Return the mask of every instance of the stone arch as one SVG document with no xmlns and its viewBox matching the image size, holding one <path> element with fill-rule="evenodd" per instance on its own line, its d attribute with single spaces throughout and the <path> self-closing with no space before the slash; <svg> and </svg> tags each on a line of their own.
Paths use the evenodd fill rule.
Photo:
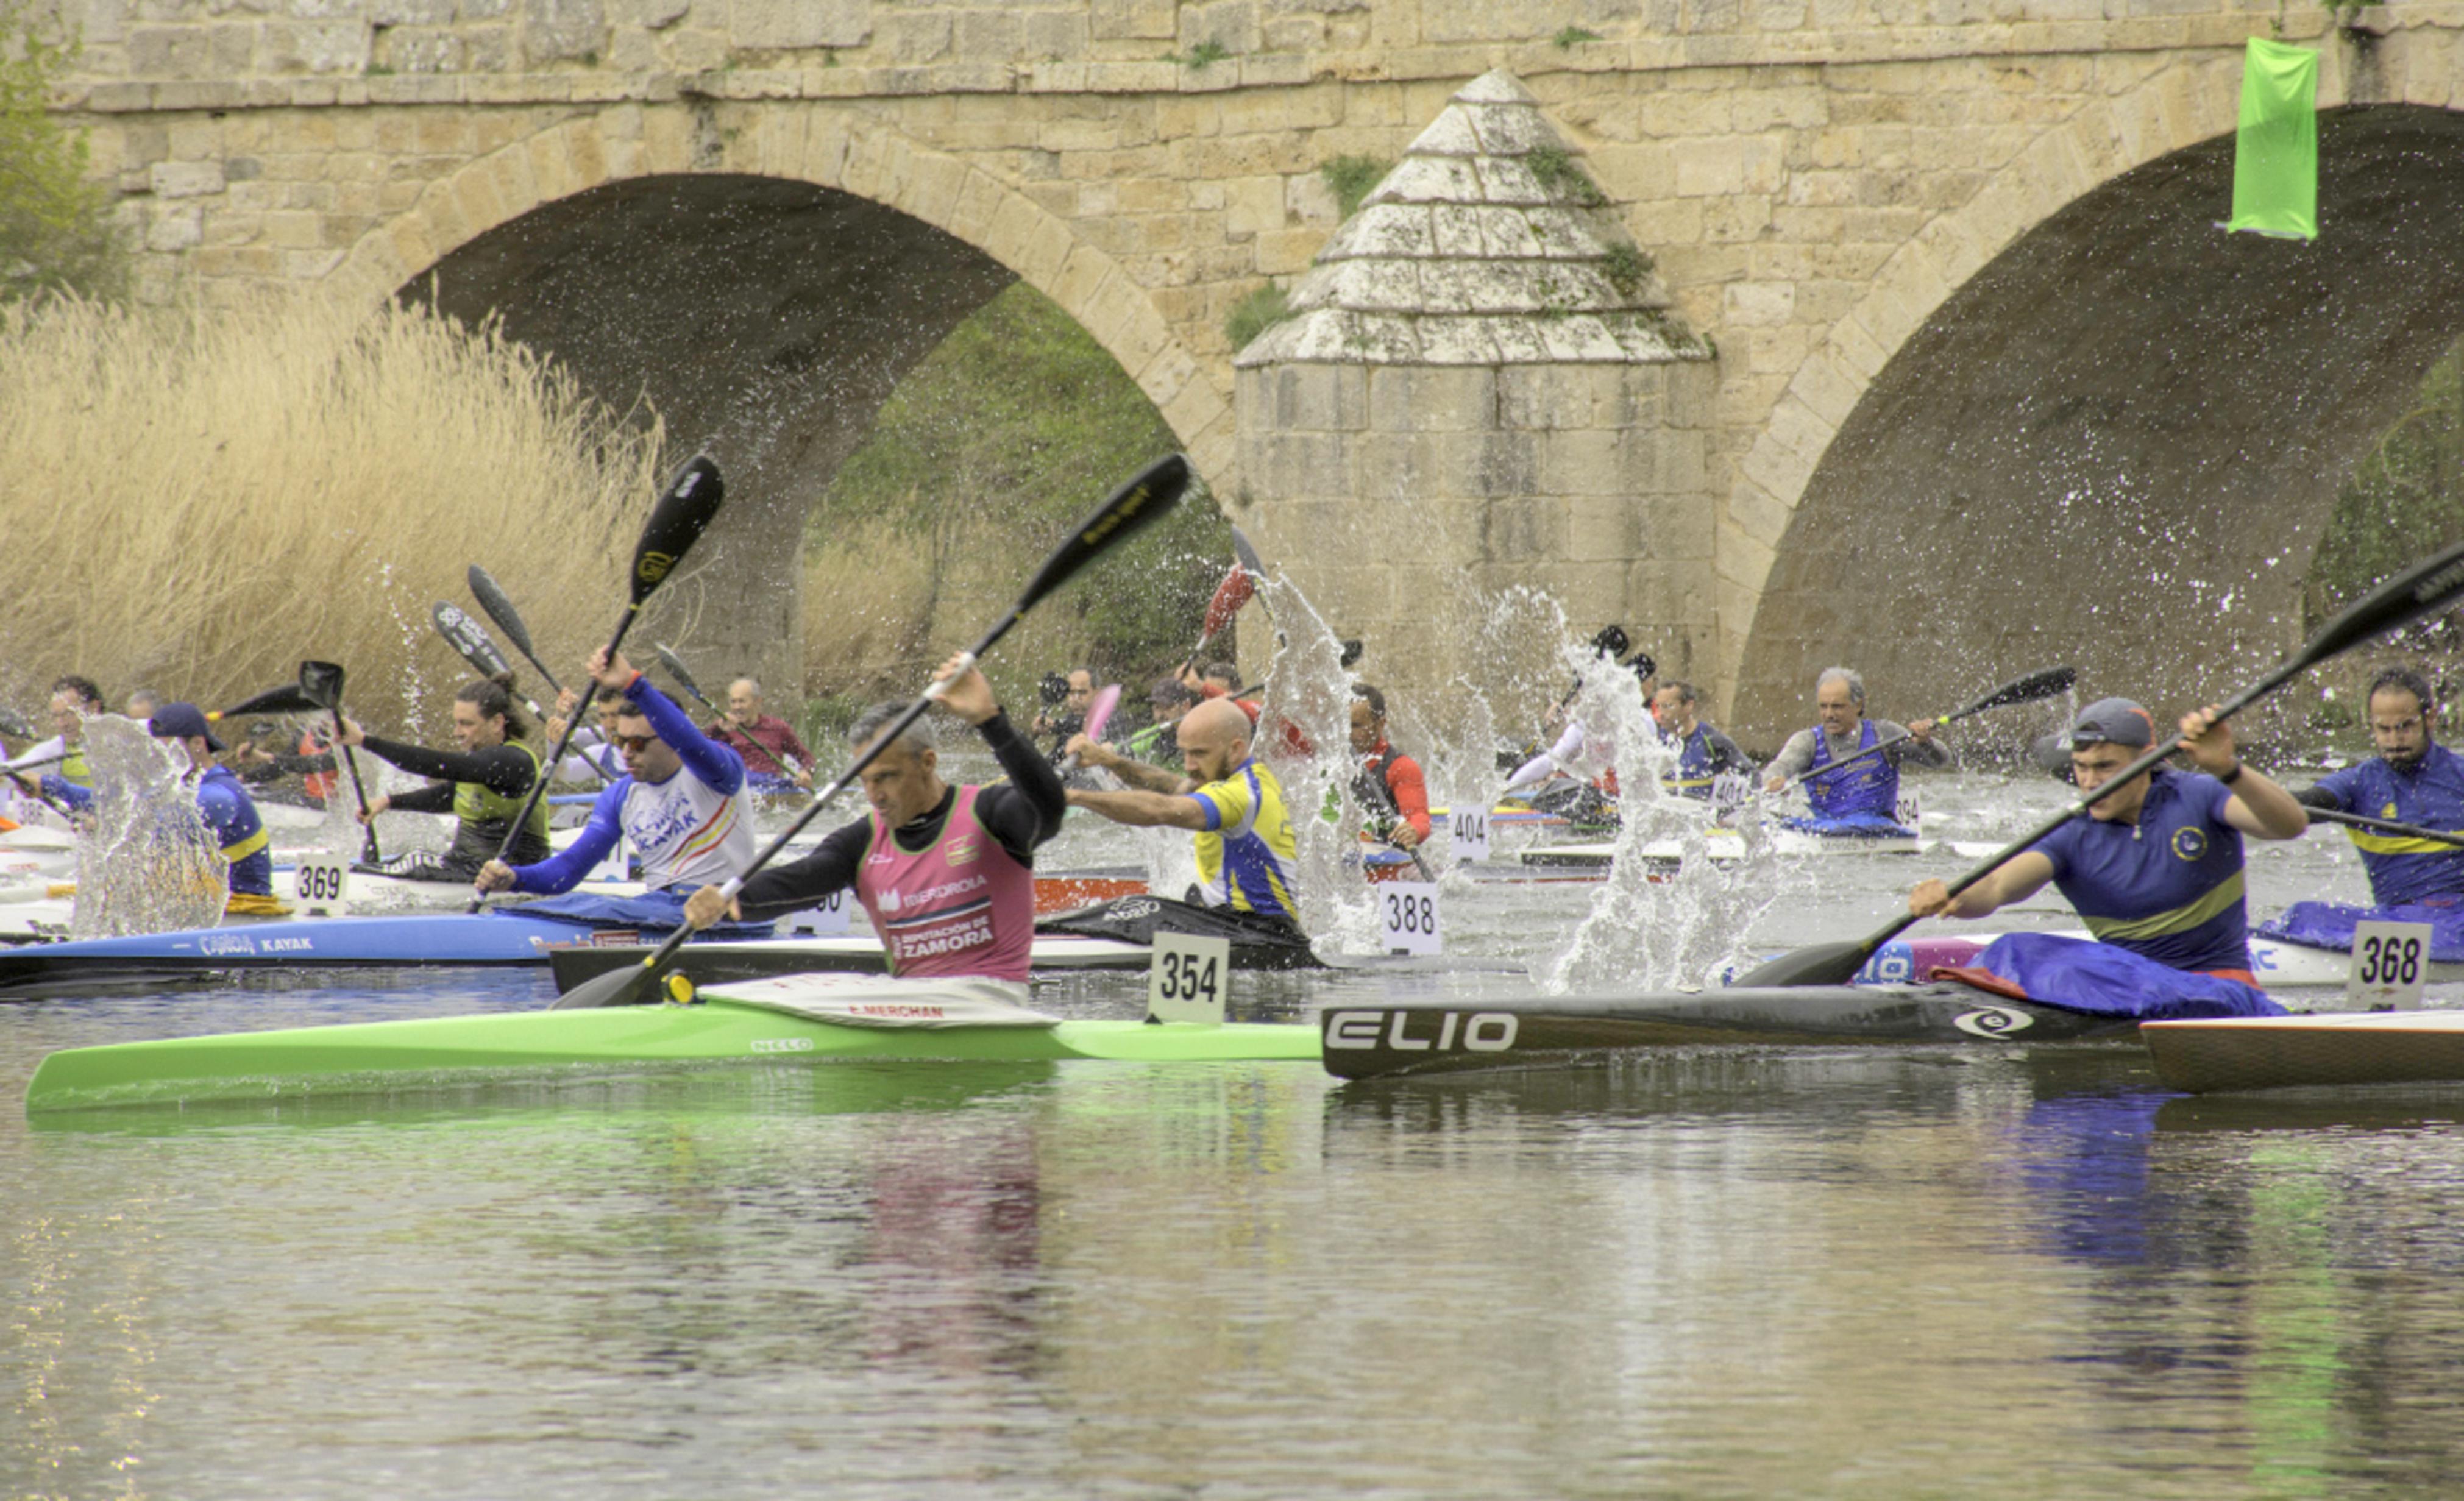
<svg viewBox="0 0 2464 1501">
<path fill-rule="evenodd" d="M 2101 651 L 2095 602 L 2052 597 L 2041 571 L 2066 563 L 2059 541 L 2118 508 L 2186 538 L 2203 529 L 2182 513 L 2186 488 L 2215 507 L 2252 506 L 2235 475 L 2197 476 L 2191 457 L 2159 452 L 2155 486 L 2174 493 L 2160 505 L 2086 487 L 2079 512 L 1991 519 L 2025 483 L 1973 497 L 1947 492 L 1994 467 L 1970 455 L 1898 456 L 1911 493 L 1940 477 L 1945 495 L 1874 500 L 1885 451 L 1930 422 L 1939 446 L 1948 406 L 2014 445 L 2101 441 L 2139 424 L 2124 443 L 2149 444 L 2145 414 L 2167 397 L 2142 391 L 2141 410 L 2107 431 L 2094 416 L 2028 409 L 2041 392 L 2014 362 L 2013 326 L 2058 329 L 2072 365 L 2065 400 L 2093 407 L 2102 394 L 2079 374 L 2080 330 L 2104 315 L 2123 346 L 2137 330 L 2196 329 L 2202 304 L 2295 265 L 2309 275 L 2356 245 L 2284 248 L 2222 236 L 2192 212 L 2228 194 L 2239 53 L 2177 63 L 2044 133 L 1968 204 L 1930 222 L 1882 268 L 1868 294 L 1803 364 L 1740 466 L 1720 521 L 1719 607 L 1723 652 L 1733 652 L 1732 718 L 1760 732 L 1802 716 L 1803 673 L 1852 643 L 1894 706 L 1919 713 L 2006 656 L 2017 671 L 2031 631 L 2047 661 L 2073 654 L 2108 688 L 2162 695 L 2211 678 L 2220 660 L 2272 654 L 2299 630 L 2298 585 L 2338 480 L 2378 430 L 2362 430 L 2459 331 L 2415 326 L 2372 345 L 2348 337 L 2336 354 L 2353 389 L 2285 388 L 2312 422 L 2331 407 L 2341 430 L 2288 445 L 2274 438 L 2272 479 L 2303 498 L 2267 507 L 2272 547 L 2189 547 L 2217 619 L 2178 632 L 2186 672 L 2167 672 L 2135 632 L 2136 652 Z M 2344 225 L 2371 200 L 2365 171 L 2340 180 L 2334 152 L 2349 147 L 2386 188 L 2388 129 L 2426 129 L 2444 139 L 2460 120 L 2431 110 L 2332 110 L 2322 118 L 2322 222 L 2337 191 L 2350 196 Z M 1962 546 L 2027 554 L 1998 585 L 2032 597 L 2027 610 L 1995 609 L 1970 588 L 1960 600 L 2005 650 L 1963 660 L 1941 645 L 1960 617 L 1922 603 L 1927 581 L 1909 575 L 1935 541 L 1941 567 L 1988 577 L 1998 563 Z M 2213 342 L 2188 346 L 2188 364 L 2211 367 L 2182 384 L 2203 409 L 2227 361 Z M 2084 252 L 2095 235 L 2108 254 L 2136 257 L 2100 281 L 2085 275 L 2070 307 L 2051 270 L 2064 265 L 2075 277 L 2102 264 Z M 1882 609 L 1864 609 L 1838 587 L 1851 555 Z M 2123 346 L 2113 354 L 2115 385 L 2146 374 L 2151 355 Z M 2124 581 L 2104 603 L 2108 613 L 2153 607 Z M 1867 497 L 1861 535 L 1842 523 L 1849 491 Z M 2210 436 L 2233 420 L 2258 433 L 2261 414 L 2246 409 L 2211 420 Z M 2330 49 L 2321 99 L 2342 92 Z M 2251 328 L 2295 327 L 2276 307 Z M 2438 278 L 2429 276 L 2404 291 L 2416 301 Z M 2449 202 L 2464 182 L 2429 190 Z M 2446 104 L 2445 79 L 2425 90 Z M 2154 285 L 2179 299 L 2156 306 Z M 2079 593 L 2086 568 L 2063 581 Z"/>
<path fill-rule="evenodd" d="M 385 298 L 479 235 L 561 198 L 631 177 L 715 171 L 783 178 L 849 193 L 909 215 L 981 251 L 1048 296 L 1091 334 L 1153 400 L 1203 475 L 1220 484 L 1227 478 L 1234 450 L 1230 404 L 1170 328 L 1147 294 L 1111 256 L 1080 239 L 1069 224 L 983 167 L 924 146 L 858 110 L 806 100 L 752 104 L 741 130 L 721 137 L 693 104 L 620 104 L 550 125 L 478 157 L 430 183 L 409 209 L 365 233 L 345 253 L 334 277 L 341 286 L 370 299 Z"/>
<path fill-rule="evenodd" d="M 590 389 L 621 408 L 646 393 L 667 417 L 671 436 L 715 455 L 730 475 L 734 497 L 712 539 L 722 567 L 691 599 L 726 598 L 727 609 L 694 613 L 696 647 L 783 681 L 803 672 L 801 539 L 813 501 L 862 440 L 899 380 L 962 320 L 1016 278 L 1034 284 L 1086 329 L 1142 389 L 1207 476 L 1220 482 L 1232 456 L 1230 408 L 1122 267 L 1025 194 L 955 157 L 924 150 L 853 111 L 783 101 L 721 112 L 694 104 L 616 106 L 532 132 L 429 183 L 410 208 L 354 245 L 338 276 L 356 296 L 407 296 L 469 318 L 500 312 L 512 336 L 559 354 Z"/>
</svg>

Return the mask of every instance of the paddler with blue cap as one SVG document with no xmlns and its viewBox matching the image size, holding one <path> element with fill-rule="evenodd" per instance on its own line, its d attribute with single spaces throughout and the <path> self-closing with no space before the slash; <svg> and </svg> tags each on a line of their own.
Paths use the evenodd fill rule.
<svg viewBox="0 0 2464 1501">
<path fill-rule="evenodd" d="M 273 895 L 273 864 L 269 850 L 270 835 L 238 776 L 214 759 L 226 747 L 213 734 L 205 714 L 193 703 L 177 702 L 162 705 L 147 723 L 153 738 L 179 742 L 190 765 L 183 780 L 191 786 L 201 817 L 228 867 L 228 913 L 243 916 L 276 916 L 288 911 Z M 63 783 L 47 788 L 77 811 L 90 807 L 96 794 L 90 789 Z"/>
<path fill-rule="evenodd" d="M 2306 812 L 2288 791 L 2237 758 L 2230 728 L 2212 704 L 2181 718 L 2182 745 L 2196 770 L 2151 769 L 2102 799 L 1953 898 L 1939 878 L 1919 883 L 1907 900 L 1912 915 L 1975 918 L 2029 897 L 2053 881 L 2096 938 L 2177 970 L 2211 974 L 2255 985 L 2247 941 L 2243 835 L 2277 841 L 2299 836 L 2309 825 Z M 2070 730 L 2072 768 L 2079 787 L 2092 792 L 2149 747 L 2156 738 L 2152 715 L 2136 701 L 2111 696 L 2086 706 Z"/>
</svg>

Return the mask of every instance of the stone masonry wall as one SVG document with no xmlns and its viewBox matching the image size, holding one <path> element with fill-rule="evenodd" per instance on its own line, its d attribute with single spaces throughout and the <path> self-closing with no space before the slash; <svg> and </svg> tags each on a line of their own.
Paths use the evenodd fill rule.
<svg viewBox="0 0 2464 1501">
<path fill-rule="evenodd" d="M 1298 275 L 1340 218 L 1319 167 L 1340 154 L 1392 161 L 1464 80 L 1502 64 L 1529 84 L 1657 264 L 1680 313 L 1718 346 L 1703 435 L 1701 507 L 1670 534 L 1712 534 L 1712 583 L 1686 639 L 1715 642 L 1705 685 L 1727 694 L 1805 480 L 1867 385 L 1942 299 L 2026 229 L 2101 180 L 2231 128 L 2241 45 L 2254 33 L 2322 42 L 2321 105 L 2364 98 L 2448 106 L 2455 93 L 2464 4 L 2400 1 L 2371 11 L 2379 40 L 2362 67 L 2320 7 L 2202 0 L 1026 0 L 996 7 L 864 0 L 51 0 L 85 42 L 81 74 L 55 102 L 82 127 L 144 246 L 147 292 L 325 282 L 369 297 L 391 291 L 467 239 L 559 195 L 641 173 L 730 170 L 791 175 L 895 205 L 984 249 L 1077 315 L 1146 388 L 1223 495 L 1240 493 L 1225 312 L 1265 280 Z M 1395 474 L 1357 482 L 1391 494 Z"/>
</svg>

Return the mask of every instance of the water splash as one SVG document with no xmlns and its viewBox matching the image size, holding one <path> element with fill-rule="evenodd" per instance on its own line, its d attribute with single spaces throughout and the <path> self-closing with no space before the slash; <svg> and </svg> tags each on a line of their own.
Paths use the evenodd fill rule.
<svg viewBox="0 0 2464 1501">
<path fill-rule="evenodd" d="M 71 936 L 78 940 L 214 926 L 221 919 L 228 894 L 226 864 L 197 807 L 186 751 L 175 743 L 152 738 L 145 724 L 116 714 L 87 717 L 82 734 L 96 791 L 89 828 L 77 847 L 77 895 L 72 906 Z"/>
</svg>

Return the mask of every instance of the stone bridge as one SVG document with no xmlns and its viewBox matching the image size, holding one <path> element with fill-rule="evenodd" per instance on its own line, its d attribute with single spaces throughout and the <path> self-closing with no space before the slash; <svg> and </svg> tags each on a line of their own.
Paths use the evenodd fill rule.
<svg viewBox="0 0 2464 1501">
<path fill-rule="evenodd" d="M 2359 11 L 2201 0 L 49 0 L 85 50 L 57 109 L 85 129 L 143 246 L 146 295 L 304 284 L 497 313 L 620 403 L 646 391 L 735 477 L 742 643 L 782 666 L 795 641 L 794 528 L 901 373 L 1001 286 L 1024 277 L 1074 316 L 1146 390 L 1238 520 L 1406 686 L 1477 669 L 1478 646 L 1429 627 L 1466 585 L 1547 587 L 1583 633 L 1610 618 L 1706 690 L 1751 741 L 1799 722 L 1810 673 L 1836 659 L 1864 668 L 1882 710 L 1919 714 L 2046 660 L 2077 659 L 2093 689 L 2174 696 L 2297 636 L 2303 577 L 2340 483 L 2464 326 L 2456 4 L 2396 3 Z M 2321 50 L 2321 239 L 2298 245 L 2223 236 L 2242 42 L 2271 32 Z M 1225 314 L 1271 279 L 1300 306 L 1236 367 Z M 1347 156 L 1394 169 L 1350 226 L 1321 167 Z"/>
</svg>

